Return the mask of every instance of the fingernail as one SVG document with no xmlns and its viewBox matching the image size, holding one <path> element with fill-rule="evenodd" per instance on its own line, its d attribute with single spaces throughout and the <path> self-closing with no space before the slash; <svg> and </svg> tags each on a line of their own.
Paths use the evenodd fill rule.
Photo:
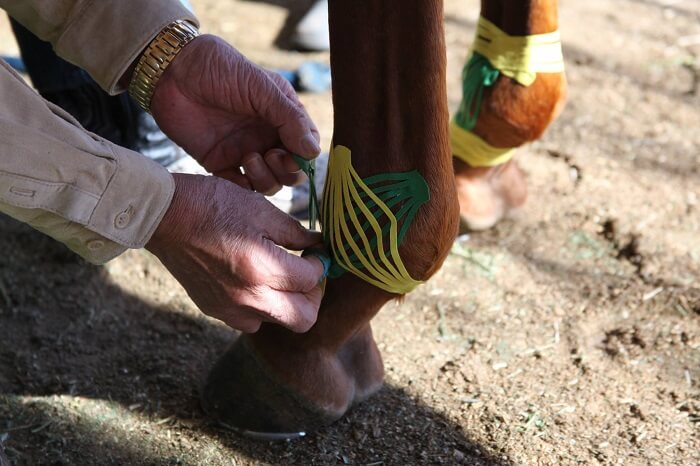
<svg viewBox="0 0 700 466">
<path fill-rule="evenodd" d="M 301 145 L 304 150 L 306 155 L 316 155 L 320 153 L 321 149 L 318 143 L 313 135 L 308 134 L 301 139 Z"/>
<path fill-rule="evenodd" d="M 288 156 L 284 156 L 283 159 L 283 163 L 286 170 L 290 173 L 298 173 L 302 171 L 300 167 L 297 163 L 293 158 Z"/>
<path fill-rule="evenodd" d="M 246 172 L 254 177 L 258 177 L 262 176 L 263 172 L 262 161 L 259 157 L 253 157 L 243 163 L 246 170 Z"/>
</svg>

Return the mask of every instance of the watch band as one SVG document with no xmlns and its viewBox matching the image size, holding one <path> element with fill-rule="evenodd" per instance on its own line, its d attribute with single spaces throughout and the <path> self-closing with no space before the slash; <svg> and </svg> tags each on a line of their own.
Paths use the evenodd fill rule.
<svg viewBox="0 0 700 466">
<path fill-rule="evenodd" d="M 134 70 L 128 89 L 129 94 L 145 111 L 150 113 L 150 103 L 157 83 L 165 70 L 179 52 L 191 41 L 199 35 L 198 29 L 188 21 L 177 20 L 164 28 L 150 43 L 141 56 Z"/>
</svg>

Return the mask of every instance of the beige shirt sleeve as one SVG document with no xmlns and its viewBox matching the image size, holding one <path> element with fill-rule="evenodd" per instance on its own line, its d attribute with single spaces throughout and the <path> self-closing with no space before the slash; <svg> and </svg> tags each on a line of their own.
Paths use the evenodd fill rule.
<svg viewBox="0 0 700 466">
<path fill-rule="evenodd" d="M 197 18 L 177 0 L 0 0 L 0 7 L 40 38 L 51 43 L 58 55 L 86 70 L 101 87 L 112 94 L 123 91 L 118 82 L 122 75 L 156 35 L 168 24 L 178 19 L 187 20 L 198 26 Z"/>
<path fill-rule="evenodd" d="M 83 129 L 75 119 L 58 107 L 45 101 L 0 59 L 0 211 L 28 224 L 60 241 L 91 262 L 104 263 L 129 248 L 140 248 L 146 244 L 169 206 L 174 189 L 173 177 L 165 169 L 144 156 L 113 144 Z"/>
<path fill-rule="evenodd" d="M 0 59 L 0 211 L 28 224 L 60 241 L 91 262 L 103 263 L 129 248 L 141 248 L 147 243 L 170 203 L 174 189 L 173 179 L 167 171 L 148 159 L 87 132 L 67 113 L 42 99 Z M 119 79 L 152 39 L 170 22 L 180 19 L 198 23 L 192 13 L 175 0 L 0 0 L 0 7 L 41 38 L 51 43 L 59 55 L 89 72 L 102 88 L 113 94 L 120 92 Z"/>
</svg>

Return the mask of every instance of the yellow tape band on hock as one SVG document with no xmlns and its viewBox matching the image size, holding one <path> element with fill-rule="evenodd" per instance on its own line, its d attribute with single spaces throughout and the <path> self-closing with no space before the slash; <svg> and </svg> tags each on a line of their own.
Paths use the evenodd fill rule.
<svg viewBox="0 0 700 466">
<path fill-rule="evenodd" d="M 424 179 L 417 171 L 376 175 L 361 179 L 352 166 L 350 148 L 339 145 L 332 148 L 329 159 L 328 173 L 323 195 L 323 201 L 321 210 L 324 239 L 332 252 L 334 262 L 329 277 L 333 278 L 347 271 L 369 283 L 391 293 L 405 294 L 423 282 L 412 279 L 399 254 L 399 246 L 420 206 L 429 200 L 429 189 Z"/>
<path fill-rule="evenodd" d="M 481 138 L 472 132 L 461 127 L 458 123 L 453 120 L 450 124 L 450 133 L 451 147 L 453 155 L 473 167 L 489 167 L 499 165 L 508 161 L 515 155 L 515 148 L 497 148 L 490 145 Z"/>
<path fill-rule="evenodd" d="M 481 16 L 478 22 L 475 40 L 471 51 L 482 55 L 488 59 L 492 65 L 504 75 L 513 79 L 525 86 L 529 86 L 535 81 L 537 73 L 559 73 L 564 71 L 564 63 L 561 44 L 561 39 L 559 31 L 549 33 L 524 36 L 510 36 L 494 24 Z"/>
<path fill-rule="evenodd" d="M 510 36 L 485 18 L 480 16 L 471 55 L 463 70 L 463 85 L 462 100 L 450 127 L 451 141 L 453 154 L 473 167 L 486 167 L 499 165 L 511 159 L 514 154 L 513 149 L 492 147 L 472 132 L 476 125 L 482 105 L 485 89 L 494 85 L 501 74 L 513 79 L 523 86 L 531 86 L 535 81 L 538 73 L 559 73 L 565 71 L 559 31 L 550 33 L 525 36 Z"/>
</svg>

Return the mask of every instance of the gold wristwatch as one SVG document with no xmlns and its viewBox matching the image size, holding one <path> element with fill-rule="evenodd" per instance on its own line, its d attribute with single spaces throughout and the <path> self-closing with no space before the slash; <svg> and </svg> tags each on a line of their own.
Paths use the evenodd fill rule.
<svg viewBox="0 0 700 466">
<path fill-rule="evenodd" d="M 178 20 L 165 27 L 150 43 L 141 56 L 134 70 L 128 89 L 129 94 L 145 111 L 150 113 L 150 105 L 156 84 L 165 70 L 177 54 L 191 41 L 199 35 L 198 29 L 188 21 Z"/>
</svg>

